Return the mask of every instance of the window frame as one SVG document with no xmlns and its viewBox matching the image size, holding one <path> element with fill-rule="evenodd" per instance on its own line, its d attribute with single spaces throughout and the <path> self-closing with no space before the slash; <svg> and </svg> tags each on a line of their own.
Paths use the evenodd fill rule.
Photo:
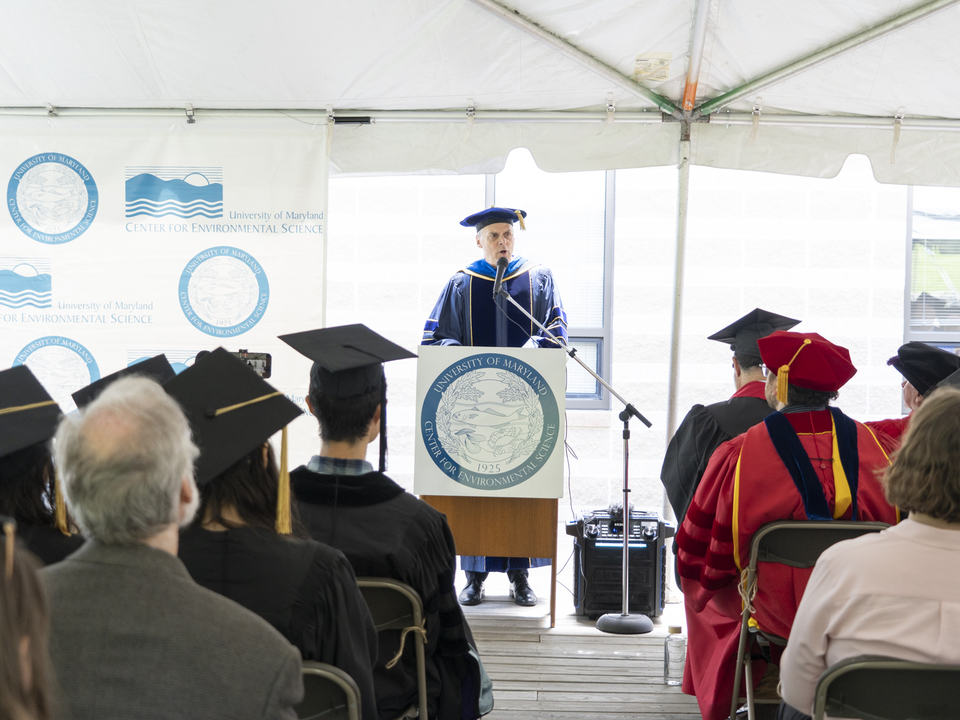
<svg viewBox="0 0 960 720">
<path fill-rule="evenodd" d="M 598 341 L 598 361 L 597 374 L 608 382 L 611 375 L 612 359 L 612 322 L 614 263 L 616 175 L 616 170 L 605 170 L 604 205 L 604 268 L 602 314 L 602 326 L 590 328 L 568 325 L 568 336 L 570 345 L 575 348 L 577 339 Z M 572 410 L 609 410 L 611 406 L 610 392 L 601 384 L 597 382 L 598 392 L 591 394 L 566 394 L 566 408 Z M 495 204 L 496 192 L 496 174 L 487 174 L 485 186 L 485 205 L 489 207 Z"/>
<path fill-rule="evenodd" d="M 914 195 L 914 186 L 908 186 L 907 191 L 905 255 L 904 302 L 904 329 L 903 333 L 904 343 L 915 341 L 922 342 L 937 346 L 955 346 L 960 344 L 960 331 L 946 331 L 942 332 L 916 331 L 911 329 L 911 301 L 913 273 L 913 239 Z"/>
</svg>

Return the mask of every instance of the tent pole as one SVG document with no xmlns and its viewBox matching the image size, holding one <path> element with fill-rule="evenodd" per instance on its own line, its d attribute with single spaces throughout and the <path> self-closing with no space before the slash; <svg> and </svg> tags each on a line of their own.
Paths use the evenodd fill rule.
<svg viewBox="0 0 960 720">
<path fill-rule="evenodd" d="M 321 299 L 321 328 L 327 327 L 328 285 L 329 276 L 328 269 L 329 223 L 329 197 L 330 165 L 334 130 L 335 126 L 332 120 L 332 110 L 328 110 L 328 121 L 325 127 L 325 150 L 323 163 L 324 185 L 325 190 L 322 209 L 323 215 L 324 231 L 321 236 L 322 248 L 322 257 L 321 280 L 322 284 Z"/>
<path fill-rule="evenodd" d="M 606 111 L 549 111 L 476 110 L 475 123 L 528 123 L 532 124 L 605 123 L 608 116 Z M 787 127 L 813 127 L 867 129 L 891 129 L 896 117 L 810 115 L 767 112 L 760 119 L 760 124 Z M 405 110 L 337 109 L 338 117 L 349 119 L 354 116 L 368 117 L 372 124 L 401 123 L 467 123 L 467 116 L 463 110 Z M 197 107 L 194 115 L 200 123 L 205 117 L 266 118 L 323 123 L 324 110 L 280 109 L 261 110 L 245 109 L 218 109 Z M 78 117 L 163 117 L 184 118 L 183 108 L 79 108 L 57 108 L 58 122 Z M 960 120 L 949 118 L 928 118 L 906 117 L 901 126 L 912 131 L 960 132 Z M 662 124 L 663 116 L 658 110 L 639 111 L 617 110 L 616 124 Z M 753 125 L 753 114 L 726 111 L 710 116 L 714 124 Z M 0 107 L 0 117 L 48 117 L 47 109 L 36 107 Z"/>
<path fill-rule="evenodd" d="M 703 104 L 694 111 L 694 117 L 708 115 L 744 97 L 749 96 L 766 87 L 772 85 L 863 45 L 916 22 L 950 6 L 955 5 L 959 0 L 933 0 L 933 1 L 891 18 L 862 32 L 858 33 L 817 52 L 788 64 Z"/>
<path fill-rule="evenodd" d="M 666 440 L 668 445 L 674 434 L 676 423 L 678 392 L 678 382 L 682 326 L 682 301 L 684 284 L 685 253 L 690 165 L 690 123 L 682 122 L 679 149 L 677 223 L 672 325 L 667 405 Z M 677 518 L 664 490 L 662 498 L 662 507 L 661 516 L 665 522 L 676 523 Z M 668 577 L 667 582 L 671 589 L 676 589 L 674 574 L 665 571 Z M 673 567 L 673 553 L 669 549 L 666 567 Z"/>
<path fill-rule="evenodd" d="M 564 56 L 596 73 L 625 91 L 649 101 L 666 113 L 680 119 L 682 113 L 670 100 L 647 88 L 643 85 L 625 76 L 615 69 L 560 38 L 514 11 L 492 0 L 470 0 L 475 4 L 490 12 L 509 24 L 549 46 Z"/>
<path fill-rule="evenodd" d="M 695 104 L 696 94 L 701 67 L 707 29 L 707 24 L 711 2 L 707 0 L 697 0 L 696 13 L 691 31 L 689 63 L 682 103 L 682 108 L 685 113 L 692 111 Z"/>
<path fill-rule="evenodd" d="M 673 301 L 670 360 L 667 406 L 667 442 L 672 438 L 676 425 L 679 366 L 682 326 L 682 300 L 684 285 L 685 253 L 690 165 L 690 124 L 685 122 L 681 124 L 678 172 L 679 177 L 678 186 L 677 228 Z"/>
</svg>

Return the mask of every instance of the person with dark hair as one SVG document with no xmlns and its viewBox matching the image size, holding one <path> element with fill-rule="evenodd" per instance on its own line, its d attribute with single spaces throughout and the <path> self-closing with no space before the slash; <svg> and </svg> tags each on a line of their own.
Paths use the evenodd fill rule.
<svg viewBox="0 0 960 720">
<path fill-rule="evenodd" d="M 771 411 L 765 396 L 765 375 L 756 341 L 778 330 L 789 330 L 801 321 L 756 308 L 730 325 L 706 339 L 730 345 L 734 375 L 735 392 L 728 400 L 705 406 L 701 404 L 694 405 L 682 421 L 668 445 L 660 477 L 677 519 L 677 525 L 681 524 L 708 462 L 717 447 L 762 421 Z"/>
<path fill-rule="evenodd" d="M 835 545 L 822 554 L 813 571 L 797 613 L 781 665 L 783 705 L 778 716 L 784 720 L 809 720 L 818 678 L 830 666 L 842 660 L 861 655 L 880 655 L 909 661 L 938 664 L 960 664 L 960 574 L 947 570 L 960 564 L 960 389 L 944 388 L 929 394 L 914 415 L 901 447 L 881 480 L 888 501 L 909 512 L 909 517 L 894 527 Z"/>
<path fill-rule="evenodd" d="M 444 515 L 406 491 L 384 474 L 385 460 L 382 443 L 379 472 L 365 460 L 368 445 L 381 436 L 386 399 L 383 363 L 415 356 L 360 324 L 281 336 L 284 341 L 313 361 L 307 405 L 320 423 L 321 453 L 291 473 L 292 488 L 301 516 L 314 538 L 342 550 L 359 577 L 389 577 L 410 585 L 420 595 L 425 611 L 428 708 L 420 710 L 420 717 L 472 720 L 480 715 L 481 667 L 469 627 L 458 603 L 454 586 L 456 547 Z M 391 719 L 417 701 L 417 678 L 413 652 L 407 652 L 393 668 L 385 667 L 399 644 L 399 631 L 380 632 L 380 650 L 374 677 L 380 718 Z"/>
<path fill-rule="evenodd" d="M 342 552 L 308 538 L 290 501 L 289 479 L 278 467 L 268 438 L 302 414 L 300 409 L 228 352 L 219 348 L 165 384 L 165 389 L 184 408 L 201 452 L 195 476 L 202 494 L 197 520 L 180 535 L 179 555 L 194 581 L 240 604 L 264 618 L 298 648 L 303 659 L 331 664 L 352 676 L 360 691 L 363 720 L 378 719 L 373 677 L 378 635 L 369 611 L 357 585 L 354 571 Z M 235 408 L 210 416 L 208 408 Z M 281 465 L 286 468 L 285 447 L 281 451 Z"/>
<path fill-rule="evenodd" d="M 55 703 L 52 688 L 48 644 L 49 625 L 46 597 L 37 574 L 39 567 L 34 556 L 17 545 L 16 534 L 17 524 L 13 518 L 0 516 L 0 631 L 0 720 L 48 720 L 55 716 Z"/>
<path fill-rule="evenodd" d="M 45 564 L 56 563 L 79 548 L 85 542 L 80 535 L 72 533 L 73 528 L 57 489 L 49 441 L 56 431 L 61 415 L 60 408 L 26 366 L 18 366 L 0 372 L 0 513 L 14 518 L 18 524 L 20 537 L 28 548 Z"/>
<path fill-rule="evenodd" d="M 192 470 L 199 451 L 190 438 L 190 426 L 179 405 L 152 379 L 126 376 L 110 385 L 88 406 L 62 420 L 56 436 L 55 455 L 68 507 L 88 539 L 83 547 L 66 559 L 40 571 L 50 604 L 50 652 L 67 717 L 109 719 L 149 716 L 157 720 L 272 720 L 297 717 L 293 707 L 304 697 L 300 653 L 266 621 L 236 603 L 197 585 L 178 558 L 179 528 L 192 522 L 200 499 Z M 212 404 L 206 407 L 214 415 L 228 409 Z"/>
<path fill-rule="evenodd" d="M 696 695 L 704 720 L 722 720 L 729 712 L 741 620 L 740 575 L 748 562 L 752 537 L 762 525 L 778 520 L 859 520 L 897 523 L 899 513 L 884 497 L 875 472 L 887 466 L 894 442 L 829 406 L 841 387 L 856 373 L 848 351 L 817 334 L 777 331 L 757 341 L 761 358 L 769 370 L 765 390 L 772 412 L 759 424 L 720 446 L 712 456 L 678 534 L 678 567 L 685 604 L 689 643 L 682 691 Z M 761 629 L 788 638 L 797 606 L 811 571 L 772 564 L 764 569 L 764 579 L 754 600 L 754 619 Z"/>
<path fill-rule="evenodd" d="M 903 417 L 866 422 L 865 425 L 885 433 L 895 439 L 899 439 L 906 431 L 914 411 L 918 409 L 926 396 L 950 375 L 960 369 L 960 356 L 922 342 L 913 341 L 900 346 L 896 355 L 887 360 L 887 365 L 892 366 L 903 376 L 901 384 L 903 403 L 911 413 Z"/>
<path fill-rule="evenodd" d="M 460 222 L 460 226 L 476 228 L 475 242 L 484 256 L 450 278 L 425 324 L 421 344 L 519 348 L 531 344 L 543 348 L 555 348 L 567 342 L 567 317 L 550 269 L 514 254 L 514 223 L 518 222 L 521 230 L 525 229 L 526 211 L 511 208 L 491 207 L 469 216 Z M 461 568 L 466 574 L 467 584 L 459 596 L 459 602 L 468 606 L 480 604 L 484 596 L 484 584 L 489 572 L 506 572 L 511 584 L 510 594 L 519 606 L 534 606 L 539 600 L 528 581 L 528 568 L 550 565 L 549 558 L 461 556 Z M 493 297 L 493 290 L 498 273 L 498 263 L 505 268 L 500 274 L 503 290 L 551 333 L 552 337 L 542 335 L 540 329 L 503 297 Z"/>
</svg>

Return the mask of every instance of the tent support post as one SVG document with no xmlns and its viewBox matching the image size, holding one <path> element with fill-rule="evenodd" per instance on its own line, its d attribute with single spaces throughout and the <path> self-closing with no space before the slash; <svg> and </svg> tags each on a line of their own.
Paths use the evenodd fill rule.
<svg viewBox="0 0 960 720">
<path fill-rule="evenodd" d="M 682 326 L 682 303 L 684 287 L 685 254 L 690 166 L 690 123 L 682 122 L 679 149 L 677 223 L 671 340 L 667 406 L 666 439 L 668 444 L 675 433 L 677 410 L 679 368 Z M 677 518 L 664 490 L 661 515 L 665 521 L 676 523 Z M 671 588 L 675 588 L 675 579 L 673 573 L 668 573 L 669 577 L 667 581 Z M 667 567 L 673 567 L 672 552 L 669 551 Z"/>
<path fill-rule="evenodd" d="M 663 111 L 679 120 L 682 115 L 679 109 L 671 101 L 633 80 L 625 76 L 615 69 L 560 38 L 512 10 L 505 7 L 494 0 L 470 0 L 475 4 L 490 12 L 509 24 L 549 46 L 564 56 L 585 67 L 630 93 L 651 102 Z"/>
<path fill-rule="evenodd" d="M 788 64 L 703 104 L 693 112 L 695 117 L 709 115 L 723 107 L 752 94 L 770 85 L 774 84 L 863 45 L 916 22 L 950 6 L 957 4 L 960 0 L 933 0 L 933 1 L 891 18 L 860 33 L 855 34 L 813 54 Z"/>
<path fill-rule="evenodd" d="M 325 135 L 324 174 L 324 185 L 325 191 L 322 210 L 323 214 L 324 231 L 321 236 L 322 247 L 322 259 L 321 280 L 322 284 L 321 297 L 321 327 L 327 327 L 328 285 L 329 276 L 328 267 L 329 227 L 329 177 L 334 128 L 335 126 L 332 118 L 333 110 L 328 109 L 328 120 L 325 127 L 326 137 Z"/>
<path fill-rule="evenodd" d="M 682 108 L 685 113 L 689 113 L 694 108 L 705 43 L 711 0 L 697 0 L 695 20 L 691 31 L 689 61 L 688 71 L 683 95 Z"/>
<path fill-rule="evenodd" d="M 667 442 L 672 438 L 676 426 L 678 383 L 682 322 L 682 302 L 684 286 L 685 252 L 688 206 L 688 199 L 690 164 L 690 124 L 685 122 L 681 124 L 681 133 L 678 172 L 679 176 L 678 189 L 677 225 L 671 342 L 667 408 Z"/>
</svg>

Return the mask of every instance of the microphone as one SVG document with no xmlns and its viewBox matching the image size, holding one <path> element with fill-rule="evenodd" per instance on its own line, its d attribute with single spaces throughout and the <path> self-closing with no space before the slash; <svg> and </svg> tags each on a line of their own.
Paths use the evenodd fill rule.
<svg viewBox="0 0 960 720">
<path fill-rule="evenodd" d="M 497 262 L 497 272 L 493 292 L 493 297 L 495 298 L 500 294 L 502 282 L 509 263 L 508 258 L 501 256 Z"/>
</svg>

